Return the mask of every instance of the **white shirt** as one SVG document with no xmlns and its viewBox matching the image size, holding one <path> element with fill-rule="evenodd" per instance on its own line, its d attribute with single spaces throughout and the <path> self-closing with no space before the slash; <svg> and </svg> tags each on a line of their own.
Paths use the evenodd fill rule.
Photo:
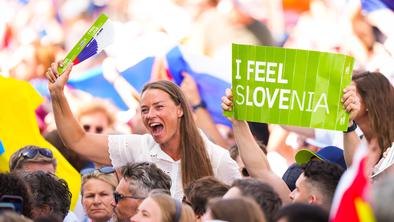
<svg viewBox="0 0 394 222">
<path fill-rule="evenodd" d="M 115 168 L 125 165 L 129 162 L 139 162 L 146 161 L 155 163 L 156 165 L 171 177 L 172 182 L 171 191 L 171 195 L 175 198 L 180 200 L 183 196 L 182 178 L 180 160 L 174 161 L 169 155 L 162 151 L 159 145 L 154 140 L 150 134 L 140 135 L 132 135 L 110 135 L 108 144 L 110 157 L 112 164 Z M 215 177 L 227 184 L 231 184 L 236 179 L 241 178 L 241 176 L 236 163 L 230 156 L 228 151 L 212 142 L 200 131 L 202 137 L 205 143 L 208 155 L 209 156 Z"/>
</svg>

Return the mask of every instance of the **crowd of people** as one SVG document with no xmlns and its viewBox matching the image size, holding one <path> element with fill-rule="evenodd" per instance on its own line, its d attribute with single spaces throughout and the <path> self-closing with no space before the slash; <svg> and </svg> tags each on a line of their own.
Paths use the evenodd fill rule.
<svg viewBox="0 0 394 222">
<path fill-rule="evenodd" d="M 367 146 L 365 170 L 370 186 L 366 188 L 367 203 L 371 205 L 376 221 L 393 221 L 394 215 L 390 204 L 394 199 L 394 169 L 394 65 L 394 34 L 388 26 L 394 19 L 394 5 L 384 0 L 353 0 L 347 1 L 309 0 L 293 6 L 292 1 L 171 0 L 127 0 L 105 1 L 83 0 L 49 0 L 21 1 L 0 2 L 0 5 L 0 54 L 0 82 L 7 78 L 27 82 L 38 91 L 44 101 L 35 112 L 40 133 L 52 146 L 56 148 L 79 173 L 81 184 L 80 193 L 72 193 L 68 181 L 57 176 L 60 164 L 52 149 L 31 144 L 17 148 L 8 160 L 9 172 L 0 172 L 0 221 L 111 222 L 134 221 L 170 222 L 221 221 L 235 222 L 248 221 L 265 222 L 330 221 L 334 197 L 343 174 L 355 163 L 358 150 Z M 170 77 L 170 68 L 163 57 L 163 49 L 174 43 L 192 54 L 209 59 L 231 79 L 231 72 L 226 70 L 231 54 L 231 43 L 286 47 L 347 54 L 356 58 L 351 84 L 342 91 L 341 104 L 349 115 L 348 128 L 345 132 L 261 123 L 255 123 L 229 118 L 230 126 L 216 123 L 210 114 L 200 91 L 199 83 L 185 71 L 182 75 L 183 80 L 178 86 Z M 118 35 L 113 43 L 103 52 L 75 66 L 69 65 L 62 74 L 58 72 L 65 54 L 101 12 L 106 13 L 114 23 Z M 70 76 L 86 72 L 101 67 L 103 78 L 114 87 L 127 107 L 126 112 L 112 102 L 73 88 L 68 85 Z M 119 71 L 135 63 L 134 58 L 146 56 L 148 52 L 155 55 L 150 78 L 139 93 Z M 227 89 L 223 94 L 220 105 L 223 111 L 231 111 L 233 107 L 232 89 Z M 72 205 L 72 198 L 77 198 L 76 206 Z"/>
</svg>

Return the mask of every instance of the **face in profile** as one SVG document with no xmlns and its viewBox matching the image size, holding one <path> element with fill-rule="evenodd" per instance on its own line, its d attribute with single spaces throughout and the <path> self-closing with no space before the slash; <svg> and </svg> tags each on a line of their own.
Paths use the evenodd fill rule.
<svg viewBox="0 0 394 222">
<path fill-rule="evenodd" d="M 127 181 L 123 178 L 122 178 L 116 188 L 116 192 L 120 194 L 123 198 L 119 199 L 117 203 L 116 204 L 113 200 L 112 205 L 114 210 L 114 214 L 118 222 L 119 221 L 129 221 L 131 217 L 135 215 L 138 207 L 142 201 L 139 199 L 131 198 L 134 194 L 129 191 L 129 185 Z"/>
<path fill-rule="evenodd" d="M 310 192 L 311 188 L 306 180 L 307 179 L 304 175 L 303 172 L 299 177 L 296 182 L 296 187 L 290 194 L 290 198 L 292 201 L 293 202 L 299 202 L 303 203 L 310 204 L 313 202 L 313 198 L 311 197 Z"/>
<path fill-rule="evenodd" d="M 175 140 L 179 139 L 180 135 L 179 129 L 180 125 L 181 117 L 183 116 L 183 112 L 180 106 L 177 106 L 171 98 L 167 93 L 161 90 L 157 89 L 150 89 L 145 91 L 142 95 L 141 100 L 141 115 L 145 126 L 156 142 L 160 144 L 167 144 Z"/>
<path fill-rule="evenodd" d="M 84 184 L 83 189 L 82 204 L 88 217 L 94 221 L 107 221 L 112 217 L 113 213 L 113 209 L 111 205 L 113 201 L 113 192 L 114 190 L 112 185 L 103 181 L 98 179 L 93 178 L 90 179 Z"/>
<path fill-rule="evenodd" d="M 142 202 L 138 208 L 137 214 L 132 217 L 131 220 L 133 222 L 161 222 L 162 214 L 161 210 L 159 206 L 152 198 L 148 197 Z"/>
</svg>

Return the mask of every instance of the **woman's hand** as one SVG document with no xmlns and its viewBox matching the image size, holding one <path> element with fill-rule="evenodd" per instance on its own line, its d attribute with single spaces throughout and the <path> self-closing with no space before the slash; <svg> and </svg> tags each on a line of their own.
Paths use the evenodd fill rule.
<svg viewBox="0 0 394 222">
<path fill-rule="evenodd" d="M 349 121 L 350 122 L 352 122 L 358 114 L 361 109 L 361 101 L 358 95 L 357 96 L 357 91 L 356 87 L 354 83 L 352 83 L 352 84 L 344 89 L 344 93 L 342 97 L 341 101 L 343 104 L 344 109 L 350 114 Z"/>
<path fill-rule="evenodd" d="M 49 82 L 48 85 L 49 90 L 52 92 L 52 91 L 56 91 L 58 90 L 63 91 L 64 87 L 66 84 L 69 78 L 72 68 L 72 63 L 69 65 L 61 75 L 58 72 L 58 67 L 63 67 L 63 61 L 60 61 L 56 63 L 52 63 L 50 68 L 48 68 L 48 70 L 45 75 Z"/>
<path fill-rule="evenodd" d="M 192 76 L 185 72 L 182 73 L 182 74 L 184 78 L 180 86 L 186 97 L 189 103 L 193 106 L 201 103 L 201 100 L 197 85 L 195 81 Z"/>
<path fill-rule="evenodd" d="M 233 101 L 232 90 L 228 88 L 227 88 L 225 92 L 225 96 L 222 97 L 222 101 L 221 106 L 224 111 L 231 111 L 232 109 L 233 104 L 232 99 Z"/>
</svg>

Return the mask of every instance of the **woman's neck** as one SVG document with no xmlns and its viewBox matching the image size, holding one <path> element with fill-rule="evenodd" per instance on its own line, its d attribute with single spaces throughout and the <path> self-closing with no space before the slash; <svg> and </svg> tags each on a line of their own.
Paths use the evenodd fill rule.
<svg viewBox="0 0 394 222">
<path fill-rule="evenodd" d="M 173 138 L 172 138 L 166 143 L 160 144 L 161 149 L 172 158 L 172 159 L 176 161 L 181 159 L 180 142 L 180 134 L 178 133 L 176 133 Z"/>
</svg>

